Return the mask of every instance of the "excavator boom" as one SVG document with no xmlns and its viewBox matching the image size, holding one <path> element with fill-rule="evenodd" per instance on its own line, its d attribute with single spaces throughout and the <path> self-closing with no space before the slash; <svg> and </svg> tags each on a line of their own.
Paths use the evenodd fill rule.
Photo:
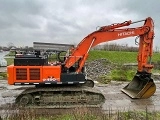
<svg viewBox="0 0 160 120">
<path fill-rule="evenodd" d="M 130 96 L 130 97 L 135 98 L 147 98 L 154 94 L 154 93 L 156 89 L 155 85 L 152 79 L 151 78 L 151 69 L 154 67 L 151 64 L 152 51 L 154 34 L 154 26 L 152 18 L 149 17 L 144 20 L 137 21 L 136 22 L 128 21 L 118 24 L 113 24 L 109 26 L 104 26 L 102 27 L 98 30 L 90 34 L 82 40 L 72 53 L 65 62 L 65 67 L 69 68 L 77 61 L 81 62 L 80 63 L 79 68 L 77 68 L 77 73 L 81 72 L 82 69 L 88 56 L 88 53 L 90 49 L 100 43 L 129 37 L 138 36 L 139 38 L 139 50 L 137 58 L 138 66 L 137 73 L 130 84 L 122 90 L 122 91 Z M 144 25 L 140 27 L 133 28 L 117 29 L 118 28 L 139 22 L 143 22 L 144 21 Z M 142 76 L 146 76 L 147 77 L 142 77 Z"/>
</svg>

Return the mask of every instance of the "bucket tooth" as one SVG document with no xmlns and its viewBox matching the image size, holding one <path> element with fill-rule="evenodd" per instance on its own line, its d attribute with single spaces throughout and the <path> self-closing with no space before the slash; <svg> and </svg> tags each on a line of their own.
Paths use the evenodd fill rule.
<svg viewBox="0 0 160 120">
<path fill-rule="evenodd" d="M 126 86 L 121 90 L 123 92 L 132 98 L 148 98 L 152 96 L 155 92 L 156 90 L 156 86 L 154 82 L 153 83 L 153 79 L 147 77 L 147 78 L 142 79 L 142 78 L 138 76 L 134 76 L 133 80 Z"/>
</svg>

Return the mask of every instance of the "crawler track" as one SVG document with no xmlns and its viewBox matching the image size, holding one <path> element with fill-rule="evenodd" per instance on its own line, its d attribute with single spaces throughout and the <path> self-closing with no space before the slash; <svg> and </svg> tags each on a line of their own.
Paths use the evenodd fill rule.
<svg viewBox="0 0 160 120">
<path fill-rule="evenodd" d="M 20 105 L 21 106 L 39 108 L 69 108 L 85 106 L 86 107 L 101 107 L 105 100 L 105 97 L 97 90 L 93 88 L 87 87 L 81 87 L 73 86 L 71 87 L 49 87 L 31 88 L 27 89 L 19 95 L 16 99 L 16 103 Z"/>
</svg>

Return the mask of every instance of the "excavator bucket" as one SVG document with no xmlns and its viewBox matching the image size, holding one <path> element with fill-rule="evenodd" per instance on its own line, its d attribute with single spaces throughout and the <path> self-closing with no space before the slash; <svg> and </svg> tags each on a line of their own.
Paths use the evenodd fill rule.
<svg viewBox="0 0 160 120">
<path fill-rule="evenodd" d="M 126 86 L 122 89 L 122 93 L 123 92 L 132 98 L 148 98 L 150 97 L 155 93 L 156 89 L 155 82 L 154 84 L 153 79 L 146 77 L 148 78 L 143 78 L 139 76 L 135 75 L 132 81 Z"/>
</svg>

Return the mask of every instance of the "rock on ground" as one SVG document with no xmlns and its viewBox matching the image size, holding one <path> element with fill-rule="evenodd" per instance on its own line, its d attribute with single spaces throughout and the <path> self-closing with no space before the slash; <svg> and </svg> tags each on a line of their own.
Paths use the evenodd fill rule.
<svg viewBox="0 0 160 120">
<path fill-rule="evenodd" d="M 113 68 L 113 63 L 112 63 L 106 59 L 102 58 L 103 59 L 99 59 L 89 62 L 88 61 L 86 65 L 86 69 L 87 77 L 88 77 L 95 81 L 95 80 L 98 81 L 99 77 L 105 74 L 105 75 L 111 72 L 111 71 L 114 67 Z"/>
</svg>

